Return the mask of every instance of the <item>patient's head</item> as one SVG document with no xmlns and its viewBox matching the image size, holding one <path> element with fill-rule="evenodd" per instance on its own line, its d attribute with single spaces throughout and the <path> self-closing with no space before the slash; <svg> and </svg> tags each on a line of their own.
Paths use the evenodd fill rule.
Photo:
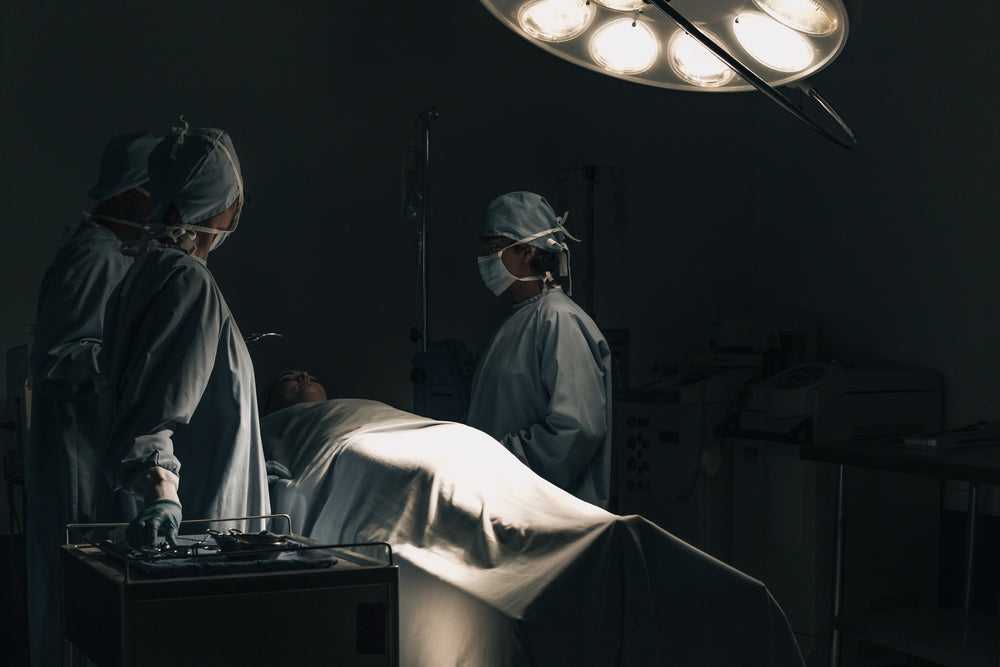
<svg viewBox="0 0 1000 667">
<path fill-rule="evenodd" d="M 305 371 L 293 370 L 281 373 L 271 384 L 270 389 L 265 398 L 265 402 L 261 412 L 265 415 L 298 403 L 325 401 L 327 397 L 324 387 L 311 375 Z"/>
</svg>

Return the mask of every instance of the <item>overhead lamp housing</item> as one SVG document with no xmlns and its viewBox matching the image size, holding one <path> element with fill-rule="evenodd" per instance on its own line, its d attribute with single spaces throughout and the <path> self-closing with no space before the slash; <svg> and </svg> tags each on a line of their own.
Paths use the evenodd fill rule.
<svg viewBox="0 0 1000 667">
<path fill-rule="evenodd" d="M 480 0 L 498 20 L 540 48 L 587 69 L 642 84 L 671 89 L 706 92 L 734 92 L 758 90 L 810 126 L 837 143 L 852 148 L 856 143 L 853 132 L 811 85 L 807 78 L 831 64 L 845 47 L 851 22 L 847 4 L 857 4 L 862 0 Z M 842 136 L 833 135 L 775 89 L 780 86 L 795 86 L 814 99 L 837 125 Z"/>
<path fill-rule="evenodd" d="M 688 32 L 646 0 L 480 0 L 500 21 L 529 41 L 551 53 L 586 68 L 639 83 L 666 88 L 712 92 L 754 91 L 755 86 L 740 76 L 693 78 L 682 72 L 667 46 Z M 781 86 L 810 76 L 826 67 L 841 53 L 847 40 L 850 22 L 843 0 L 671 0 L 671 6 L 772 86 Z M 540 30 L 538 16 L 549 17 L 552 28 Z M 655 58 L 645 67 L 638 67 L 652 50 L 655 42 Z M 687 42 L 689 50 L 703 49 L 708 58 L 715 58 L 707 48 Z M 636 31 L 631 39 L 622 22 Z M 594 42 L 604 42 L 603 48 L 595 47 Z"/>
</svg>

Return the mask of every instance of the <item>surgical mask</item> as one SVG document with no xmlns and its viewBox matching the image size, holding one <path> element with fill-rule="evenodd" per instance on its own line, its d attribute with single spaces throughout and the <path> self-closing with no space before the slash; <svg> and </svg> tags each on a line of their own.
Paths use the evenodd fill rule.
<svg viewBox="0 0 1000 667">
<path fill-rule="evenodd" d="M 556 227 L 539 232 L 520 239 L 513 244 L 485 257 L 479 257 L 478 261 L 480 274 L 486 287 L 498 296 L 509 288 L 515 281 L 549 281 L 553 278 L 550 272 L 542 276 L 516 277 L 509 273 L 502 261 L 502 255 L 504 251 L 516 245 L 523 244 L 557 231 L 561 232 L 567 237 L 575 241 L 579 241 L 568 232 L 563 225 L 568 217 L 568 212 L 555 219 Z M 552 251 L 560 252 L 560 276 L 569 277 L 568 245 L 548 238 L 547 247 Z"/>
<path fill-rule="evenodd" d="M 540 276 L 518 277 L 511 274 L 503 263 L 502 256 L 504 251 L 515 246 L 511 245 L 485 257 L 477 257 L 479 271 L 485 286 L 498 296 L 508 289 L 514 282 L 521 281 L 527 282 L 550 279 L 552 275 Z"/>
<path fill-rule="evenodd" d="M 209 250 L 209 253 L 213 251 L 223 244 L 226 239 L 233 232 L 229 231 L 223 231 L 217 234 L 215 239 L 212 245 Z"/>
</svg>

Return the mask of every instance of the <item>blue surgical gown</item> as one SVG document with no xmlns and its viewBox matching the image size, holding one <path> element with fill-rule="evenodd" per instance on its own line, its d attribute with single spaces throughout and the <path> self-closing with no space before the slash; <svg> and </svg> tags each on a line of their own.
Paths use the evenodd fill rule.
<svg viewBox="0 0 1000 667">
<path fill-rule="evenodd" d="M 270 509 L 258 417 L 253 368 L 244 340 L 221 292 L 204 261 L 174 246 L 163 246 L 138 258 L 108 302 L 105 324 L 105 345 L 99 361 L 103 376 L 107 451 L 104 465 L 110 487 L 128 489 L 133 476 L 151 466 L 160 466 L 180 476 L 179 493 L 185 520 L 264 515 Z M 130 520 L 139 507 L 124 507 L 118 519 Z M 262 522 L 256 521 L 240 526 L 225 526 L 259 531 Z"/>
<path fill-rule="evenodd" d="M 558 287 L 515 305 L 513 312 L 498 328 L 480 361 L 474 377 L 467 423 L 493 436 L 539 475 L 587 502 L 607 508 L 610 492 L 611 456 L 611 358 L 609 345 L 592 319 Z"/>
<path fill-rule="evenodd" d="M 64 543 L 66 523 L 97 521 L 96 490 L 100 477 L 100 454 L 95 442 L 99 427 L 96 382 L 106 300 L 133 262 L 120 252 L 121 242 L 112 231 L 83 219 L 69 228 L 44 276 L 40 289 L 35 325 L 29 346 L 29 373 L 32 392 L 30 441 L 25 453 L 27 508 L 26 550 L 29 567 L 29 634 L 33 665 L 61 665 L 62 649 L 61 617 L 62 597 L 59 546 Z"/>
</svg>

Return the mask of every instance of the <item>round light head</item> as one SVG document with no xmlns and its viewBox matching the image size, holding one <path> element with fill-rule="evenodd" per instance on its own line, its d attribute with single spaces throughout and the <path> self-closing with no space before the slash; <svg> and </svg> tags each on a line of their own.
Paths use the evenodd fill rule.
<svg viewBox="0 0 1000 667">
<path fill-rule="evenodd" d="M 534 0 L 523 4 L 517 14 L 517 21 L 521 28 L 532 37 L 547 42 L 562 42 L 573 39 L 581 34 L 590 26 L 595 14 L 595 7 L 585 0 Z"/>
<path fill-rule="evenodd" d="M 667 46 L 667 56 L 670 66 L 676 74 L 684 80 L 696 86 L 707 88 L 723 86 L 731 82 L 736 76 L 735 72 L 700 42 L 684 31 L 678 29 L 670 39 Z M 707 35 L 716 41 L 713 35 Z"/>
<path fill-rule="evenodd" d="M 639 74 L 651 68 L 659 54 L 659 44 L 651 29 L 641 21 L 623 18 L 609 21 L 597 28 L 590 40 L 589 47 L 590 54 L 596 63 L 610 72 L 620 74 Z"/>
<path fill-rule="evenodd" d="M 837 30 L 839 22 L 838 15 L 829 2 L 825 0 L 754 0 L 756 5 L 774 19 L 795 30 L 811 35 L 821 36 L 830 34 Z"/>
<path fill-rule="evenodd" d="M 790 73 L 804 71 L 812 65 L 815 58 L 814 50 L 807 38 L 802 34 L 785 26 L 766 15 L 758 12 L 743 12 L 735 19 L 733 29 L 739 43 L 748 53 L 763 64 L 777 71 Z"/>
</svg>

